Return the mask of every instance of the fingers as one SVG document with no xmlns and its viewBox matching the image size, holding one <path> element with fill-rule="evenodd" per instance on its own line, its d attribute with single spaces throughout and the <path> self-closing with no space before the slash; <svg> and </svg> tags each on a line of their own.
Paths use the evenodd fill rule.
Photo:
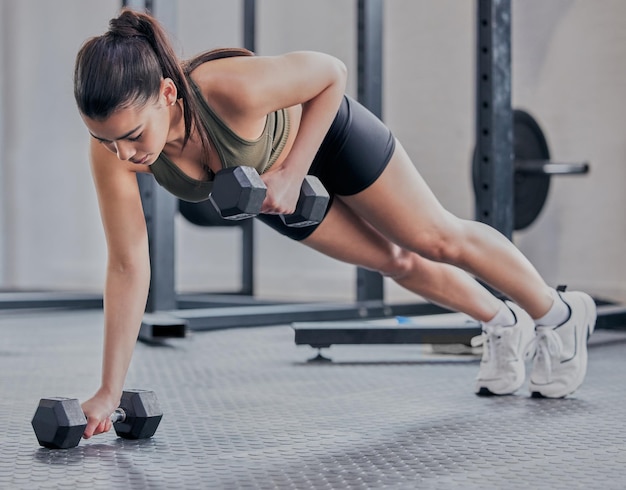
<svg viewBox="0 0 626 490">
<path fill-rule="evenodd" d="M 113 402 L 105 396 L 97 394 L 82 404 L 81 408 L 87 419 L 87 424 L 83 433 L 83 438 L 88 439 L 95 435 L 107 432 L 112 428 L 112 424 L 110 416 L 116 403 L 119 403 L 119 400 Z"/>
<path fill-rule="evenodd" d="M 262 176 L 267 187 L 266 195 L 262 205 L 261 212 L 264 214 L 291 214 L 295 211 L 300 192 L 300 186 L 296 185 L 278 177 L 280 173 L 264 174 Z"/>
<path fill-rule="evenodd" d="M 274 199 L 270 199 L 266 198 L 263 203 L 261 209 L 261 214 L 275 214 L 279 215 L 284 214 L 292 214 L 295 210 L 295 206 L 286 206 L 282 203 Z"/>
<path fill-rule="evenodd" d="M 109 417 L 101 421 L 95 418 L 89 418 L 87 426 L 85 429 L 83 436 L 84 439 L 88 439 L 93 436 L 106 432 L 110 431 L 112 427 L 112 423 Z"/>
<path fill-rule="evenodd" d="M 94 435 L 97 434 L 97 430 L 100 423 L 97 419 L 93 418 L 89 418 L 88 421 L 87 425 L 84 431 L 83 438 L 88 439 Z"/>
</svg>

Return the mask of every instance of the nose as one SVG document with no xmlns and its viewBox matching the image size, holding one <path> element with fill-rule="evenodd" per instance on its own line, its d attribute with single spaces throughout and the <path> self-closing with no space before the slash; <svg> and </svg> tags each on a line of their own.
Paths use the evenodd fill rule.
<svg viewBox="0 0 626 490">
<path fill-rule="evenodd" d="M 134 156 L 136 152 L 132 146 L 126 142 L 119 141 L 115 143 L 116 153 L 119 159 L 124 161 L 128 160 Z"/>
</svg>

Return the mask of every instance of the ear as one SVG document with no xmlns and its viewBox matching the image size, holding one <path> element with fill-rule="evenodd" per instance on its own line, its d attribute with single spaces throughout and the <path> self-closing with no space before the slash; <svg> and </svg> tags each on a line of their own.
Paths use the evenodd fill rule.
<svg viewBox="0 0 626 490">
<path fill-rule="evenodd" d="M 160 91 L 162 99 L 167 106 L 172 105 L 176 102 L 178 97 L 176 85 L 174 83 L 170 78 L 164 78 L 161 82 L 161 87 Z"/>
</svg>

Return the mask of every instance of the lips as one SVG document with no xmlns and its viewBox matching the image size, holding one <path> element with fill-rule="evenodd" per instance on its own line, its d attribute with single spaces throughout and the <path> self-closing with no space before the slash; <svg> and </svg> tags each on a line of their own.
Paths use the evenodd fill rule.
<svg viewBox="0 0 626 490">
<path fill-rule="evenodd" d="M 147 155 L 143 157 L 143 158 L 139 160 L 131 159 L 131 162 L 135 164 L 142 164 L 146 163 L 149 158 L 150 155 L 148 153 Z"/>
</svg>

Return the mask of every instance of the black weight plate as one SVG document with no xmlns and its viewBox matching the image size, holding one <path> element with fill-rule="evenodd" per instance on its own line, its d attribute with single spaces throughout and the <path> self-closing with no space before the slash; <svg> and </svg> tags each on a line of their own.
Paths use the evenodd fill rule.
<svg viewBox="0 0 626 490">
<path fill-rule="evenodd" d="M 535 221 L 544 206 L 548 194 L 550 183 L 550 175 L 539 173 L 527 173 L 516 171 L 514 177 L 514 230 L 520 230 L 525 228 Z M 523 167 L 524 161 L 550 161 L 550 155 L 546 139 L 539 125 L 531 115 L 521 110 L 513 110 L 514 159 L 519 167 Z"/>
<path fill-rule="evenodd" d="M 539 173 L 527 173 L 516 171 L 514 175 L 514 230 L 520 230 L 529 226 L 538 216 L 546 201 L 550 184 L 550 175 Z M 513 116 L 514 159 L 522 169 L 524 161 L 549 161 L 550 155 L 547 142 L 539 125 L 529 113 L 515 108 Z M 472 163 L 472 173 L 474 192 L 478 195 L 482 190 L 479 183 L 479 164 L 476 160 L 478 152 L 474 151 Z"/>
</svg>

